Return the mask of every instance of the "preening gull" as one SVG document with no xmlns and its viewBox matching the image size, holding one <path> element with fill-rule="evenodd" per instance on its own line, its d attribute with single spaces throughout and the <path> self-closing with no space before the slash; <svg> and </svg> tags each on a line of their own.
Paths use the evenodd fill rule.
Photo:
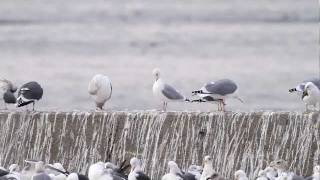
<svg viewBox="0 0 320 180">
<path fill-rule="evenodd" d="M 249 180 L 246 174 L 243 170 L 239 170 L 235 172 L 234 177 L 235 175 L 235 180 Z"/>
<path fill-rule="evenodd" d="M 109 77 L 105 76 L 106 75 L 96 74 L 92 79 L 89 84 L 88 89 L 89 94 L 92 96 L 95 102 L 96 106 L 97 109 L 102 110 L 105 103 L 107 101 L 111 98 L 112 92 L 112 85 L 110 80 Z"/>
<path fill-rule="evenodd" d="M 131 170 L 128 176 L 128 180 L 150 180 L 150 179 L 147 175 L 143 173 L 142 168 L 142 164 L 141 160 L 137 159 L 139 158 L 134 157 L 133 158 L 132 157 L 130 161 L 131 169 Z"/>
<path fill-rule="evenodd" d="M 243 103 L 243 101 L 237 94 L 238 85 L 233 81 L 229 79 L 222 79 L 220 80 L 214 81 L 207 83 L 199 90 L 193 91 L 193 95 L 197 95 L 201 98 L 199 99 L 191 101 L 194 102 L 213 102 L 217 101 L 218 103 L 218 110 L 220 110 L 224 111 L 225 101 L 228 98 L 233 98 L 237 99 Z"/>
<path fill-rule="evenodd" d="M 173 161 L 169 161 L 168 163 L 169 173 L 168 173 L 163 176 L 162 176 L 161 180 L 183 180 L 182 173 L 177 164 Z"/>
<path fill-rule="evenodd" d="M 160 69 L 157 68 L 153 70 L 153 74 L 155 78 L 155 81 L 153 85 L 153 95 L 159 100 L 163 103 L 163 110 L 166 111 L 168 101 L 169 102 L 182 102 L 186 101 L 188 102 L 189 100 L 173 87 L 168 84 L 165 83 L 160 77 Z"/>
<path fill-rule="evenodd" d="M 37 101 L 41 99 L 43 95 L 43 90 L 39 83 L 33 81 L 25 84 L 19 89 L 18 94 L 17 103 L 17 107 L 21 107 L 27 105 L 31 103 L 33 103 L 33 111 L 34 109 L 35 101 Z"/>
<path fill-rule="evenodd" d="M 14 104 L 16 103 L 16 99 L 14 95 L 14 94 L 17 90 L 17 87 L 13 85 L 14 84 L 10 81 L 6 79 L 0 79 L 0 99 L 3 99 L 4 103 L 4 108 L 7 109 L 7 104 Z"/>
<path fill-rule="evenodd" d="M 305 86 L 304 88 L 305 88 L 303 92 L 302 99 L 305 102 L 306 106 L 306 110 L 309 110 L 309 106 L 313 106 L 315 110 L 320 101 L 320 91 L 318 87 L 313 83 L 311 82 L 307 82 Z"/>
<path fill-rule="evenodd" d="M 304 91 L 305 87 L 305 86 L 308 82 L 312 82 L 314 84 L 320 89 L 320 79 L 318 78 L 310 78 L 312 79 L 308 79 L 299 84 L 294 88 L 289 89 L 289 92 L 293 93 L 294 92 L 298 92 L 302 93 Z"/>
<path fill-rule="evenodd" d="M 106 169 L 110 169 L 112 170 L 112 174 L 120 177 L 126 179 L 128 179 L 128 177 L 125 173 L 125 172 L 130 166 L 131 165 L 126 165 L 126 160 L 125 160 L 121 163 L 120 167 L 119 167 L 114 164 L 110 162 L 105 163 L 105 167 Z"/>
</svg>

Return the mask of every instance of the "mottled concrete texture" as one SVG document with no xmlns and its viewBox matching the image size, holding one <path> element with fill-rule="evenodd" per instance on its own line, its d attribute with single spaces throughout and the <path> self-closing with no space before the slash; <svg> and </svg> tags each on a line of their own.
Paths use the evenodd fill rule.
<svg viewBox="0 0 320 180">
<path fill-rule="evenodd" d="M 242 169 L 246 171 L 251 178 L 256 176 L 259 169 L 264 168 L 268 162 L 278 158 L 282 158 L 288 160 L 292 170 L 299 174 L 310 175 L 314 164 L 320 163 L 320 122 L 318 113 L 275 112 L 231 113 L 170 112 L 165 113 L 146 111 L 137 112 L 0 112 L 0 144 L 0 164 L 6 166 L 14 162 L 22 164 L 24 159 L 40 159 L 48 163 L 57 162 L 63 163 L 65 167 L 71 171 L 77 171 L 86 172 L 90 163 L 98 161 L 110 161 L 118 163 L 123 160 L 136 155 L 143 159 L 145 171 L 154 179 L 159 179 L 166 171 L 166 163 L 170 160 L 176 160 L 180 167 L 185 168 L 190 164 L 202 164 L 202 158 L 206 155 L 211 155 L 214 160 L 214 168 L 226 177 L 232 178 L 235 170 Z"/>
</svg>

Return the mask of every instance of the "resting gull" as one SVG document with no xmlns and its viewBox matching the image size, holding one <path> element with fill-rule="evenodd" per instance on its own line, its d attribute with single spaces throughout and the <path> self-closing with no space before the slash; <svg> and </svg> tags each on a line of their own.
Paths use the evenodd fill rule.
<svg viewBox="0 0 320 180">
<path fill-rule="evenodd" d="M 16 102 L 16 96 L 15 98 L 14 94 L 17 90 L 17 87 L 13 85 L 14 84 L 10 81 L 6 79 L 0 79 L 0 99 L 3 99 L 4 103 L 4 108 L 7 109 L 7 104 L 15 104 Z"/>
<path fill-rule="evenodd" d="M 280 159 L 278 160 L 272 161 L 269 166 L 276 169 L 277 171 L 278 177 L 276 178 L 277 180 L 286 179 L 299 180 L 303 180 L 304 178 L 295 174 L 294 172 L 290 172 L 288 162 L 282 159 Z"/>
<path fill-rule="evenodd" d="M 43 95 L 43 90 L 39 83 L 33 81 L 25 84 L 19 89 L 18 94 L 17 103 L 17 107 L 21 107 L 27 105 L 31 103 L 33 103 L 33 111 L 34 109 L 35 101 L 37 101 L 41 99 Z"/>
<path fill-rule="evenodd" d="M 168 173 L 163 176 L 162 176 L 161 180 L 183 180 L 182 173 L 177 164 L 173 161 L 169 161 L 168 163 L 169 173 Z"/>
<path fill-rule="evenodd" d="M 186 101 L 188 102 L 189 100 L 173 87 L 170 85 L 165 83 L 160 77 L 160 69 L 157 68 L 153 70 L 153 74 L 155 78 L 155 81 L 153 85 L 153 95 L 159 100 L 163 103 L 163 111 L 166 111 L 168 101 L 169 102 L 182 102 Z"/>
<path fill-rule="evenodd" d="M 309 110 L 311 105 L 315 110 L 320 101 L 320 91 L 318 87 L 313 83 L 311 82 L 309 82 L 305 85 L 302 97 L 302 99 L 305 103 L 306 105 L 306 110 Z"/>
<path fill-rule="evenodd" d="M 139 158 L 134 157 L 133 158 L 132 157 L 130 161 L 131 169 L 131 170 L 128 176 L 128 180 L 150 180 L 150 179 L 147 175 L 143 173 L 142 169 L 141 165 L 142 166 L 141 160 L 137 159 Z"/>
<path fill-rule="evenodd" d="M 110 80 L 109 77 L 105 76 L 106 75 L 96 74 L 92 79 L 89 84 L 88 89 L 89 94 L 93 97 L 94 101 L 95 101 L 96 107 L 98 110 L 102 110 L 105 103 L 107 101 L 111 98 L 112 92 L 112 85 Z"/>
<path fill-rule="evenodd" d="M 200 180 L 206 180 L 211 177 L 212 177 L 212 175 L 216 174 L 216 173 L 213 168 L 212 163 L 212 158 L 209 156 L 205 156 L 204 161 L 203 159 L 204 168 L 203 166 L 203 171 L 201 175 Z"/>
<path fill-rule="evenodd" d="M 229 79 L 222 79 L 220 80 L 214 81 L 207 83 L 199 90 L 193 91 L 193 95 L 197 95 L 201 98 L 199 99 L 191 101 L 194 102 L 213 102 L 217 101 L 218 103 L 218 110 L 224 111 L 225 101 L 228 98 L 233 98 L 237 99 L 243 103 L 243 101 L 237 94 L 238 85 L 233 81 Z"/>
<path fill-rule="evenodd" d="M 235 175 L 235 180 L 249 180 L 246 174 L 243 170 L 239 170 L 235 172 L 234 177 Z"/>
</svg>

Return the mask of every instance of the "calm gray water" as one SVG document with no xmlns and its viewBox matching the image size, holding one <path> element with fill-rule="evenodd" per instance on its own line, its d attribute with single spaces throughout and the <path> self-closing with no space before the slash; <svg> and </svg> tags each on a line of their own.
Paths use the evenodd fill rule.
<svg viewBox="0 0 320 180">
<path fill-rule="evenodd" d="M 304 79 L 318 75 L 318 1 L 312 0 L 228 0 L 185 0 L 143 1 L 61 0 L 1 0 L 0 5 L 0 76 L 10 79 L 20 85 L 31 80 L 39 81 L 43 85 L 45 94 L 38 106 L 39 110 L 56 110 L 93 109 L 94 105 L 87 93 L 88 82 L 95 73 L 107 74 L 113 80 L 114 94 L 107 108 L 114 109 L 152 109 L 159 108 L 159 104 L 153 99 L 151 88 L 153 83 L 152 70 L 156 66 L 162 69 L 162 76 L 169 83 L 175 86 L 189 97 L 191 91 L 202 86 L 205 82 L 222 78 L 232 78 L 239 84 L 239 93 L 245 101 L 245 105 L 233 99 L 227 102 L 230 110 L 278 109 L 293 110 L 304 110 L 300 97 L 288 93 L 288 89 Z M 169 110 L 215 110 L 216 106 L 208 104 L 169 104 Z"/>
</svg>

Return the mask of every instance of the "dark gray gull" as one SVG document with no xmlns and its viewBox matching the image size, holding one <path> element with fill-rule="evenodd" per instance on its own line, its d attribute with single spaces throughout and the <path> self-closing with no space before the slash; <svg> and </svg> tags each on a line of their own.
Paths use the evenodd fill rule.
<svg viewBox="0 0 320 180">
<path fill-rule="evenodd" d="M 107 101 L 111 98 L 112 92 L 112 85 L 110 80 L 109 77 L 105 76 L 106 75 L 96 74 L 92 79 L 89 84 L 88 89 L 89 94 L 93 97 L 94 101 L 95 101 L 96 107 L 98 110 L 102 110 L 105 103 Z"/>
<path fill-rule="evenodd" d="M 33 81 L 25 84 L 19 89 L 18 94 L 17 103 L 17 107 L 21 107 L 27 105 L 31 103 L 33 103 L 33 111 L 34 109 L 35 101 L 37 101 L 41 99 L 43 95 L 43 90 L 39 83 Z"/>
<path fill-rule="evenodd" d="M 160 100 L 163 104 L 163 111 L 166 111 L 168 102 L 189 102 L 189 100 L 173 87 L 170 85 L 165 83 L 160 77 L 160 69 L 157 68 L 153 70 L 153 74 L 155 78 L 155 81 L 153 85 L 153 94 L 156 99 Z"/>
<path fill-rule="evenodd" d="M 150 179 L 142 170 L 142 164 L 141 160 L 137 159 L 139 158 L 134 157 L 132 159 L 131 157 L 130 163 L 131 167 L 131 171 L 128 176 L 128 180 L 150 180 Z"/>
<path fill-rule="evenodd" d="M 17 87 L 13 85 L 14 84 L 10 81 L 6 79 L 0 79 L 0 99 L 2 98 L 4 101 L 4 108 L 7 109 L 7 104 L 15 104 L 16 102 L 16 96 L 15 98 L 14 94 L 17 90 Z"/>
<path fill-rule="evenodd" d="M 194 102 L 213 102 L 217 101 L 218 103 L 218 110 L 224 111 L 225 110 L 224 105 L 225 107 L 225 99 L 229 98 L 233 98 L 237 99 L 243 103 L 243 101 L 237 94 L 238 87 L 236 83 L 233 81 L 229 79 L 222 79 L 220 80 L 214 81 L 207 83 L 199 90 L 193 91 L 193 95 L 197 95 L 201 98 L 199 99 L 191 101 Z"/>
<path fill-rule="evenodd" d="M 314 84 L 320 89 L 320 79 L 318 78 L 312 78 L 308 79 L 304 81 L 299 84 L 294 88 L 289 89 L 289 92 L 293 93 L 294 92 L 303 92 L 305 88 L 305 86 L 308 82 L 312 82 Z"/>
</svg>

